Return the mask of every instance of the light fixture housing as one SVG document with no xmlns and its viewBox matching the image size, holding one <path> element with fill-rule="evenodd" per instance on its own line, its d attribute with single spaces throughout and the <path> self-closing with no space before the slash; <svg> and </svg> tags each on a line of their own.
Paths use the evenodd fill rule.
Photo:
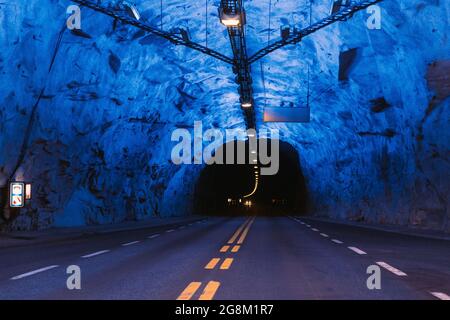
<svg viewBox="0 0 450 320">
<path fill-rule="evenodd" d="M 236 27 L 241 26 L 245 24 L 245 13 L 240 11 L 234 12 L 233 13 L 231 9 L 221 7 L 220 9 L 219 7 L 219 15 L 220 21 L 224 26 L 229 27 Z"/>
</svg>

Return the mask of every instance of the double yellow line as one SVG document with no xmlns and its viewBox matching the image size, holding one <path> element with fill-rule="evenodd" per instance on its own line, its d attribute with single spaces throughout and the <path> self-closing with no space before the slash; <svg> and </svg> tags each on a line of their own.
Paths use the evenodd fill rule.
<svg viewBox="0 0 450 320">
<path fill-rule="evenodd" d="M 214 281 L 209 281 L 199 298 L 199 300 L 212 300 L 220 285 L 220 282 Z M 186 288 L 179 296 L 176 300 L 190 300 L 196 292 L 201 286 L 202 282 L 191 282 Z"/>
<path fill-rule="evenodd" d="M 235 253 L 239 251 L 240 247 L 244 242 L 248 234 L 250 228 L 254 221 L 255 217 L 247 219 L 235 232 L 229 240 L 228 239 L 227 245 L 222 246 L 220 250 L 221 253 L 226 253 L 232 246 L 231 252 Z M 220 286 L 220 282 L 216 281 L 209 281 L 200 295 L 199 300 L 212 300 L 217 291 Z M 177 300 L 190 300 L 195 294 L 202 284 L 201 282 L 191 282 L 185 289 L 178 297 Z M 225 258 L 220 266 L 220 270 L 228 270 L 231 266 L 234 260 L 233 258 Z M 204 268 L 208 270 L 214 269 L 219 263 L 221 259 L 219 258 L 212 258 Z"/>
</svg>

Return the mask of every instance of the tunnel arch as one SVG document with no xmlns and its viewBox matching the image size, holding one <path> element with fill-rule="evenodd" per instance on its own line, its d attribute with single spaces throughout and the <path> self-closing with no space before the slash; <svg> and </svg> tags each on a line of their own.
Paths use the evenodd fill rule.
<svg viewBox="0 0 450 320">
<path fill-rule="evenodd" d="M 224 153 L 226 159 L 226 149 L 231 143 L 236 154 L 239 143 L 245 144 L 246 158 L 245 164 L 237 164 L 237 160 L 232 164 L 216 164 L 206 165 L 201 171 L 195 185 L 193 201 L 194 212 L 205 215 L 244 215 L 248 214 L 271 215 L 291 214 L 306 215 L 310 207 L 310 202 L 306 180 L 303 173 L 299 155 L 297 149 L 287 142 L 278 139 L 279 147 L 279 165 L 278 172 L 273 175 L 259 175 L 258 186 L 255 193 L 247 197 L 243 196 L 250 194 L 255 187 L 254 166 L 249 160 L 249 149 L 248 141 L 228 141 L 216 150 Z M 273 143 L 272 139 L 267 139 L 269 146 Z M 251 206 L 245 205 L 246 201 L 251 201 Z M 259 167 L 264 166 L 258 161 Z"/>
</svg>

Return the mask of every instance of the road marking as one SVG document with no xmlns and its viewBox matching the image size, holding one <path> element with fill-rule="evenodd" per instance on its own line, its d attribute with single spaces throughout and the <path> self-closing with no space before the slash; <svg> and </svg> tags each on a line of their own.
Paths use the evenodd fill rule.
<svg viewBox="0 0 450 320">
<path fill-rule="evenodd" d="M 190 300 L 195 293 L 200 287 L 201 286 L 201 282 L 191 282 L 185 289 L 178 297 L 177 300 Z"/>
<path fill-rule="evenodd" d="M 217 265 L 220 260 L 220 258 L 214 258 L 212 259 L 211 259 L 209 263 L 205 266 L 205 269 L 211 270 L 209 269 L 214 269 L 216 265 Z"/>
<path fill-rule="evenodd" d="M 431 294 L 437 298 L 441 300 L 446 300 L 450 301 L 450 296 L 444 293 L 440 292 L 430 292 L 430 294 Z"/>
<path fill-rule="evenodd" d="M 343 242 L 339 240 L 335 239 L 332 239 L 331 241 L 337 244 L 343 244 Z"/>
<path fill-rule="evenodd" d="M 182 226 L 178 227 L 178 229 L 184 229 L 185 227 L 186 226 Z"/>
<path fill-rule="evenodd" d="M 348 249 L 349 249 L 360 255 L 364 255 L 367 254 L 367 253 L 360 249 L 356 247 L 348 247 Z"/>
<path fill-rule="evenodd" d="M 124 246 L 128 246 L 139 243 L 141 241 L 134 241 L 127 243 L 121 245 Z"/>
<path fill-rule="evenodd" d="M 175 230 L 173 229 L 169 229 L 171 230 L 166 230 L 167 233 L 173 232 Z"/>
<path fill-rule="evenodd" d="M 384 262 L 376 262 L 378 265 L 393 273 L 398 276 L 407 276 L 407 274 L 400 270 L 399 270 L 392 266 Z"/>
<path fill-rule="evenodd" d="M 226 258 L 222 264 L 221 264 L 220 268 L 221 270 L 225 270 L 229 269 L 234 259 L 232 258 Z"/>
<path fill-rule="evenodd" d="M 199 300 L 212 300 L 218 289 L 220 285 L 220 282 L 214 281 L 209 281 L 209 282 L 203 291 L 199 298 Z"/>
<path fill-rule="evenodd" d="M 320 235 L 324 237 L 328 237 L 328 235 L 324 233 L 320 233 Z"/>
<path fill-rule="evenodd" d="M 313 228 L 311 230 L 316 232 L 320 231 L 318 229 L 314 228 Z"/>
<path fill-rule="evenodd" d="M 230 247 L 229 245 L 227 245 L 223 246 L 220 250 L 220 252 L 225 253 L 223 252 L 227 252 Z"/>
<path fill-rule="evenodd" d="M 152 239 L 153 239 L 161 235 L 159 234 L 156 234 L 152 235 L 147 238 Z"/>
<path fill-rule="evenodd" d="M 234 245 L 231 251 L 231 252 L 235 253 L 239 251 L 240 247 L 240 245 L 235 245 L 235 247 Z"/>
<path fill-rule="evenodd" d="M 237 242 L 238 245 L 242 244 L 244 241 L 249 231 L 249 230 L 255 219 L 254 217 L 247 225 L 245 229 L 242 233 L 238 241 Z"/>
<path fill-rule="evenodd" d="M 40 273 L 48 270 L 53 269 L 58 267 L 58 265 L 53 265 L 45 267 L 35 270 L 22 274 L 12 277 L 11 280 L 16 280 L 20 279 Z"/>
<path fill-rule="evenodd" d="M 103 254 L 108 252 L 111 250 L 101 250 L 103 251 L 98 251 L 93 253 L 82 256 L 81 258 L 89 258 Z"/>
<path fill-rule="evenodd" d="M 229 238 L 228 244 L 233 244 L 239 235 L 246 225 L 250 220 L 250 218 L 248 218 L 236 231 L 230 239 Z"/>
<path fill-rule="evenodd" d="M 306 224 L 306 227 L 310 228 L 311 226 L 308 224 Z"/>
</svg>

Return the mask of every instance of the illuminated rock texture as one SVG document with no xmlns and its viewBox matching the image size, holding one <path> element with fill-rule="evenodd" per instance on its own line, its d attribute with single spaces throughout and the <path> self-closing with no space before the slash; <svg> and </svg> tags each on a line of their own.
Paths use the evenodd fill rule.
<svg viewBox="0 0 450 320">
<path fill-rule="evenodd" d="M 229 65 L 186 48 L 177 46 L 87 9 L 82 9 L 82 32 L 73 33 L 66 28 L 66 8 L 73 2 L 62 0 L 34 0 L 24 1 L 2 0 L 0 6 L 0 186 L 4 186 L 10 177 L 33 182 L 33 200 L 30 207 L 21 211 L 8 228 L 26 229 L 108 223 L 162 216 L 184 215 L 192 213 L 193 186 L 202 166 L 174 166 L 170 160 L 172 130 L 179 127 L 192 127 L 195 120 L 202 120 L 204 127 L 244 128 L 234 78 Z M 356 14 L 351 20 L 328 27 L 305 39 L 299 44 L 273 53 L 252 65 L 258 127 L 280 128 L 282 138 L 298 150 L 312 203 L 311 214 L 379 223 L 401 224 L 449 231 L 450 158 L 449 95 L 450 53 L 448 39 L 449 2 L 434 0 L 387 0 L 382 3 L 382 30 L 369 30 L 365 24 L 369 14 L 364 11 Z M 247 13 L 247 45 L 250 54 L 279 36 L 279 26 L 289 24 L 304 28 L 309 21 L 307 1 L 273 0 L 269 27 L 269 0 L 244 1 Z M 188 27 L 193 41 L 205 44 L 205 1 L 164 0 L 163 30 L 181 26 Z M 310 75 L 312 121 L 307 124 L 263 124 L 262 119 L 263 106 L 305 106 L 308 68 Z M 210 0 L 208 10 L 208 46 L 231 56 L 226 31 L 217 18 L 217 1 Z M 157 28 L 161 23 L 159 1 L 143 0 L 136 3 L 143 17 Z M 315 0 L 312 7 L 313 23 L 329 14 L 331 0 Z M 353 54 L 352 59 L 343 58 L 350 49 Z"/>
</svg>

